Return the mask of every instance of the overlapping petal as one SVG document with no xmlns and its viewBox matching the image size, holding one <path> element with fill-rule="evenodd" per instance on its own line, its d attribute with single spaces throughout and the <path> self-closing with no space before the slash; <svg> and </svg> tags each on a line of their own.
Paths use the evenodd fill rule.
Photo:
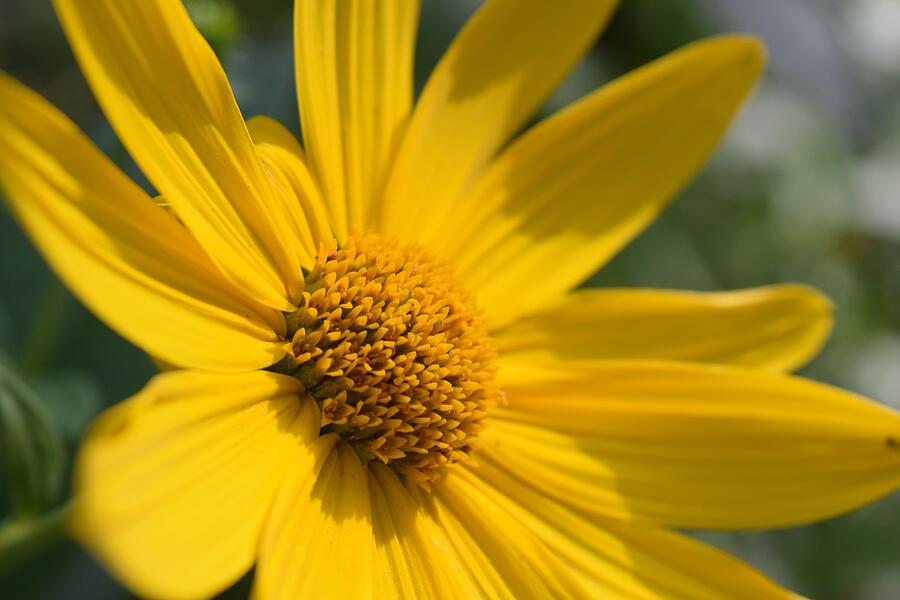
<svg viewBox="0 0 900 600">
<path fill-rule="evenodd" d="M 127 586 L 146 597 L 180 599 L 208 598 L 234 582 L 252 566 L 265 518 L 285 474 L 291 467 L 295 450 L 316 434 L 320 417 L 314 405 L 299 402 L 300 385 L 294 378 L 263 372 L 235 375 L 219 375 L 190 371 L 178 371 L 157 376 L 142 393 L 108 411 L 92 428 L 81 451 L 76 468 L 76 497 L 71 524 L 76 537 L 97 555 Z"/>
<path fill-rule="evenodd" d="M 450 480 L 446 486 L 452 490 L 465 489 L 489 515 L 501 511 L 527 528 L 581 580 L 590 597 L 653 600 L 689 599 L 730 600 L 796 599 L 795 595 L 781 588 L 747 565 L 724 553 L 681 535 L 645 526 L 595 518 L 573 511 L 541 493 L 527 483 L 530 478 L 527 473 L 510 472 L 488 460 L 481 460 L 477 466 L 454 473 L 461 481 Z"/>
<path fill-rule="evenodd" d="M 269 185 L 223 70 L 210 47 L 193 25 L 181 2 L 170 0 L 142 0 L 136 3 L 113 0 L 54 0 L 57 12 L 83 71 L 107 117 L 136 162 L 228 279 L 259 301 L 280 310 L 288 310 L 302 288 L 301 264 L 312 264 L 299 241 L 293 239 L 278 208 L 283 204 L 273 198 L 280 192 Z"/>
<path fill-rule="evenodd" d="M 441 598 L 446 599 L 482 597 L 511 599 L 516 597 L 490 559 L 446 507 L 414 484 L 402 485 L 395 473 L 382 465 L 371 463 L 368 468 L 372 503 L 373 531 L 376 543 L 375 576 L 375 598 Z"/>
<path fill-rule="evenodd" d="M 312 169 L 316 174 L 332 212 L 333 226 L 341 242 L 348 234 L 370 229 L 374 208 L 408 119 L 413 95 L 413 55 L 419 10 L 419 0 L 392 0 L 385 2 L 365 0 L 295 0 L 295 45 L 296 79 L 304 139 Z"/>
<path fill-rule="evenodd" d="M 260 600 L 293 600 L 297 598 L 372 598 L 374 545 L 366 472 L 353 449 L 332 434 L 321 437 L 307 447 L 301 447 L 285 456 L 291 463 L 291 467 L 274 503 L 260 546 L 254 597 Z"/>
<path fill-rule="evenodd" d="M 426 239 L 431 249 L 455 263 L 460 276 L 476 291 L 479 302 L 496 328 L 556 300 L 585 279 L 643 229 L 698 171 L 715 147 L 734 114 L 758 78 L 763 64 L 763 47 L 756 39 L 744 36 L 727 36 L 694 43 L 611 83 L 534 127 L 510 145 L 461 199 L 454 203 L 452 213 L 434 215 L 441 219 L 439 232 Z"/>
<path fill-rule="evenodd" d="M 615 0 L 571 0 L 564 2 L 548 2 L 544 0 L 490 0 L 465 25 L 430 77 L 417 103 L 390 177 L 381 212 L 380 230 L 389 236 L 397 236 L 404 241 L 428 241 L 437 235 L 454 235 L 444 217 L 456 211 L 456 203 L 460 195 L 495 155 L 536 111 L 590 46 L 609 18 L 616 4 Z"/>
<path fill-rule="evenodd" d="M 656 359 L 731 364 L 787 371 L 798 368 L 818 353 L 831 329 L 833 308 L 829 300 L 814 289 L 799 285 L 775 285 L 720 294 L 646 289 L 586 289 L 573 292 L 557 303 L 515 322 L 498 332 L 495 339 L 502 362 L 513 368 L 564 360 L 617 359 Z"/>
<path fill-rule="evenodd" d="M 316 256 L 321 244 L 330 242 L 334 238 L 329 221 L 328 208 L 314 179 L 309 171 L 305 154 L 297 140 L 283 125 L 268 117 L 258 116 L 247 121 L 248 128 L 264 167 L 275 185 L 281 187 L 284 192 L 275 196 L 282 204 L 279 211 L 285 218 L 285 225 L 304 250 L 307 255 Z"/>
<path fill-rule="evenodd" d="M 498 574 L 504 586 L 514 598 L 590 598 L 595 593 L 561 557 L 553 552 L 540 538 L 538 533 L 506 506 L 496 502 L 456 471 L 434 486 L 435 503 L 441 505 L 459 524 L 486 556 L 488 565 Z"/>
<path fill-rule="evenodd" d="M 769 528 L 803 524 L 851 510 L 887 494 L 900 485 L 900 415 L 887 408 L 841 390 L 799 378 L 759 370 L 695 364 L 646 361 L 599 361 L 532 367 L 508 373 L 502 384 L 509 406 L 496 408 L 481 452 L 513 472 L 525 473 L 544 493 L 581 510 L 598 515 L 655 522 L 677 527 L 711 529 Z"/>
<path fill-rule="evenodd" d="M 41 98 L 7 76 L 0 73 L 0 184 L 6 190 L 11 208 L 48 262 L 76 295 L 101 319 L 147 352 L 175 365 L 218 370 L 244 370 L 268 366 L 284 355 L 275 332 L 285 327 L 282 315 L 249 299 L 227 283 L 187 231 L 122 173 L 66 117 Z"/>
</svg>

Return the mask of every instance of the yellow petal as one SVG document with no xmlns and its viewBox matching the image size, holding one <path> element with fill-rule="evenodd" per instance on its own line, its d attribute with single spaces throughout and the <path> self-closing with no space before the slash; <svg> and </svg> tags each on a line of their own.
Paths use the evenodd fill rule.
<svg viewBox="0 0 900 600">
<path fill-rule="evenodd" d="M 301 291 L 300 260 L 304 251 L 292 238 L 278 209 L 283 204 L 274 198 L 278 191 L 270 187 L 224 73 L 213 52 L 191 22 L 181 2 L 169 0 L 144 0 L 124 3 L 117 0 L 54 0 L 55 7 L 80 65 L 108 119 L 136 162 L 228 279 L 257 300 L 280 310 L 289 310 Z"/>
<path fill-rule="evenodd" d="M 640 525 L 593 518 L 573 511 L 541 493 L 521 478 L 488 460 L 481 460 L 476 467 L 462 470 L 457 474 L 482 496 L 481 507 L 489 504 L 491 510 L 506 513 L 529 529 L 582 580 L 586 588 L 592 590 L 594 597 L 633 598 L 667 600 L 675 598 L 689 599 L 730 600 L 797 599 L 795 595 L 782 589 L 747 565 L 728 555 L 682 535 Z"/>
<path fill-rule="evenodd" d="M 396 164 L 390 176 L 381 213 L 381 232 L 409 241 L 424 241 L 440 235 L 453 235 L 455 231 L 446 227 L 444 219 L 455 210 L 459 196 L 504 145 L 533 115 L 589 47 L 606 23 L 616 3 L 612 0 L 570 0 L 566 2 L 548 2 L 544 0 L 489 0 L 464 27 L 438 65 L 423 90 L 398 153 Z"/>
<path fill-rule="evenodd" d="M 689 182 L 714 149 L 735 112 L 759 76 L 763 63 L 763 47 L 754 37 L 728 36 L 689 45 L 604 87 L 533 128 L 502 153 L 442 222 L 442 231 L 426 241 L 435 252 L 455 262 L 461 277 L 476 290 L 478 299 L 495 327 L 555 300 L 589 276 L 653 220 L 665 204 Z"/>
<path fill-rule="evenodd" d="M 811 288 L 799 285 L 776 285 L 719 294 L 643 289 L 586 289 L 573 292 L 557 303 L 512 324 L 497 334 L 496 341 L 502 363 L 510 368 L 527 368 L 531 365 L 563 360 L 634 358 L 733 364 L 788 371 L 803 365 L 821 349 L 831 328 L 833 307 L 825 297 Z"/>
<path fill-rule="evenodd" d="M 296 79 L 304 139 L 312 169 L 316 174 L 332 212 L 333 224 L 340 240 L 352 233 L 370 229 L 373 205 L 383 188 L 386 175 L 407 122 L 413 91 L 413 54 L 419 9 L 419 0 L 392 0 L 384 3 L 362 0 L 295 0 L 295 35 Z"/>
<path fill-rule="evenodd" d="M 447 477 L 436 484 L 433 491 L 436 501 L 445 505 L 484 553 L 488 565 L 495 569 L 515 598 L 587 598 L 596 597 L 597 590 L 591 590 L 572 568 L 550 549 L 539 537 L 539 532 L 530 527 L 506 506 L 502 505 L 463 474 L 464 469 L 460 468 L 449 473 Z"/>
<path fill-rule="evenodd" d="M 420 554 L 414 544 L 407 527 L 401 530 L 407 522 L 416 519 L 416 512 L 410 500 L 406 497 L 405 490 L 401 491 L 401 502 L 390 502 L 374 475 L 375 469 L 368 468 L 374 536 L 376 540 L 376 551 L 374 557 L 373 573 L 374 577 L 373 588 L 374 598 L 413 598 L 418 596 L 437 598 L 439 589 L 433 582 L 428 554 Z"/>
<path fill-rule="evenodd" d="M 107 324 L 149 353 L 171 364 L 215 370 L 245 370 L 268 366 L 283 356 L 275 330 L 285 327 L 281 314 L 250 301 L 225 281 L 187 231 L 114 166 L 75 125 L 43 99 L 0 72 L 0 184 L 6 192 L 11 209 L 48 262 L 76 295 Z"/>
<path fill-rule="evenodd" d="M 310 598 L 370 598 L 372 593 L 374 542 L 366 473 L 351 446 L 331 435 L 320 438 L 307 448 L 301 448 L 287 457 L 292 466 L 276 499 L 262 538 L 255 581 L 254 597 L 263 600 Z"/>
<path fill-rule="evenodd" d="M 267 372 L 233 375 L 219 375 L 193 371 L 179 371 L 156 376 L 142 393 L 108 411 L 88 433 L 76 465 L 76 494 L 71 525 L 74 535 L 138 595 L 157 598 L 186 599 L 211 597 L 241 577 L 253 564 L 265 518 L 285 473 L 291 466 L 292 449 L 306 443 L 317 434 L 320 416 L 314 403 L 301 403 L 299 383 L 292 378 Z"/>
<path fill-rule="evenodd" d="M 428 493 L 424 493 L 413 484 L 406 488 L 400 483 L 395 473 L 380 464 L 370 463 L 368 468 L 374 532 L 376 541 L 375 578 L 375 598 L 445 598 L 449 600 L 460 598 L 515 598 L 497 573 L 490 561 L 453 516 Z"/>
<path fill-rule="evenodd" d="M 280 210 L 292 235 L 302 246 L 307 256 L 316 257 L 320 245 L 335 239 L 329 224 L 327 207 L 315 182 L 307 167 L 305 155 L 300 145 L 294 137 L 283 125 L 268 117 L 258 116 L 247 121 L 248 128 L 264 167 L 275 185 L 281 187 L 285 193 L 277 195 L 284 203 Z M 311 268 L 312 264 L 303 263 L 304 267 Z"/>
<path fill-rule="evenodd" d="M 502 383 L 510 404 L 495 410 L 482 452 L 512 472 L 525 473 L 544 493 L 588 513 L 619 518 L 652 521 L 678 527 L 708 529 L 766 528 L 796 525 L 829 517 L 865 505 L 900 486 L 900 414 L 848 392 L 796 377 L 745 368 L 648 361 L 595 361 L 525 369 Z"/>
</svg>

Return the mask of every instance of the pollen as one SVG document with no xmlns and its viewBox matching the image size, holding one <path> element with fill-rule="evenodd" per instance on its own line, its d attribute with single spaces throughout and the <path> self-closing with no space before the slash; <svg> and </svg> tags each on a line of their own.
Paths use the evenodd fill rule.
<svg viewBox="0 0 900 600">
<path fill-rule="evenodd" d="M 375 236 L 352 237 L 340 248 L 335 241 L 321 247 L 314 268 L 304 274 L 305 290 L 297 310 L 286 315 L 292 354 L 278 366 L 298 379 L 321 408 L 323 433 L 336 432 L 351 444 L 363 460 L 379 460 L 423 486 L 442 475 L 448 465 L 468 458 L 473 452 L 486 415 L 497 400 L 493 346 L 471 297 L 458 284 L 450 267 L 431 258 L 421 247 L 385 242 Z"/>
</svg>

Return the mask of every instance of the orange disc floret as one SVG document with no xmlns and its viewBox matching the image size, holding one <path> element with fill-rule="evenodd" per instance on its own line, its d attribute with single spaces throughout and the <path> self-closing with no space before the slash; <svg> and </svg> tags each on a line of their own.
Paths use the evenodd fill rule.
<svg viewBox="0 0 900 600">
<path fill-rule="evenodd" d="M 450 267 L 431 258 L 419 247 L 382 242 L 376 235 L 350 238 L 340 249 L 335 241 L 321 247 L 314 269 L 305 274 L 305 290 L 299 308 L 286 316 L 294 355 L 278 366 L 298 378 L 321 406 L 323 432 L 336 432 L 353 445 L 362 458 L 379 460 L 423 485 L 439 476 L 448 464 L 468 458 L 487 412 L 497 399 L 493 346 L 472 300 L 456 282 Z"/>
</svg>

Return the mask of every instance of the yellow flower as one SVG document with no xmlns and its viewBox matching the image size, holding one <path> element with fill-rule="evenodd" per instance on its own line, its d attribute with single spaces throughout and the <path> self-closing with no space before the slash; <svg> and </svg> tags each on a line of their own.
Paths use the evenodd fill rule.
<svg viewBox="0 0 900 600">
<path fill-rule="evenodd" d="M 268 117 L 243 120 L 216 57 L 175 0 L 55 0 L 60 19 L 95 95 L 127 149 L 162 197 L 156 203 L 118 170 L 61 113 L 5 75 L 0 78 L 0 181 L 19 220 L 58 275 L 112 328 L 176 370 L 159 375 L 140 394 L 110 410 L 90 432 L 78 460 L 73 531 L 128 587 L 151 598 L 202 598 L 219 592 L 256 565 L 256 598 L 788 598 L 793 596 L 737 560 L 669 529 L 739 529 L 789 526 L 827 517 L 872 501 L 900 484 L 899 415 L 855 395 L 784 374 L 815 354 L 830 329 L 831 304 L 809 288 L 787 285 L 719 294 L 617 289 L 572 290 L 646 226 L 702 165 L 762 70 L 763 48 L 749 36 L 727 36 L 695 43 L 610 84 L 515 137 L 609 20 L 612 0 L 490 0 L 459 34 L 412 109 L 412 59 L 418 2 L 298 0 L 295 10 L 297 85 L 306 149 Z"/>
</svg>

